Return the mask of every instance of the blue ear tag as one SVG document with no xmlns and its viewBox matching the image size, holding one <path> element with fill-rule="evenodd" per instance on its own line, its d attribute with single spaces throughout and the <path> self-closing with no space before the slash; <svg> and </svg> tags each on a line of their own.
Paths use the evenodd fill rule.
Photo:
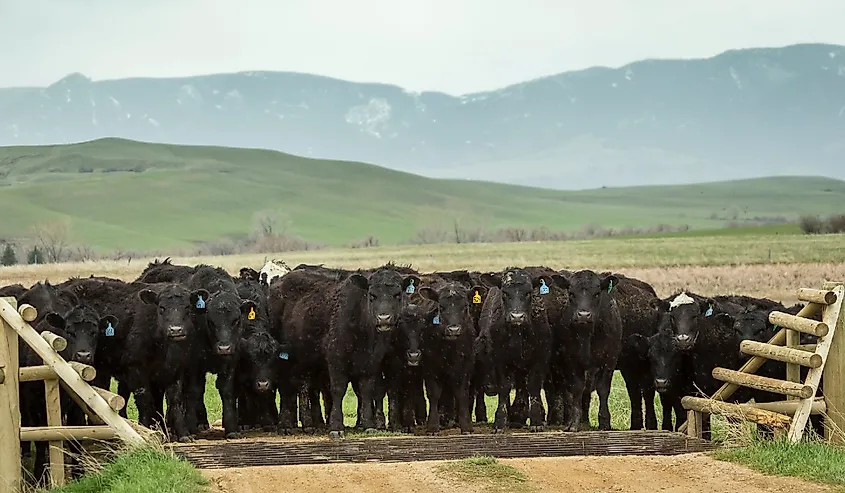
<svg viewBox="0 0 845 493">
<path fill-rule="evenodd" d="M 540 283 L 539 292 L 540 295 L 545 295 L 549 293 L 549 288 L 546 284 L 545 280 L 544 279 L 540 279 Z"/>
<path fill-rule="evenodd" d="M 709 317 L 713 315 L 713 309 L 712 305 L 710 306 L 709 306 L 707 311 L 705 313 L 705 317 Z"/>
<path fill-rule="evenodd" d="M 438 313 L 431 322 L 435 325 L 439 325 L 440 323 L 440 317 Z"/>
<path fill-rule="evenodd" d="M 609 281 L 609 286 L 607 292 L 610 293 L 613 289 L 614 285 L 612 280 Z"/>
<path fill-rule="evenodd" d="M 409 280 L 410 283 L 406 289 L 406 293 L 411 294 L 413 294 L 415 291 L 414 280 L 412 279 Z"/>
<path fill-rule="evenodd" d="M 283 360 L 288 360 L 289 358 L 289 354 L 286 352 L 282 352 L 279 354 L 279 358 Z"/>
<path fill-rule="evenodd" d="M 196 308 L 199 309 L 204 309 L 206 304 L 205 301 L 201 295 L 199 295 L 196 304 Z"/>
<path fill-rule="evenodd" d="M 107 327 L 105 330 L 105 336 L 108 337 L 113 337 L 115 334 L 115 330 L 110 322 L 109 322 Z"/>
</svg>

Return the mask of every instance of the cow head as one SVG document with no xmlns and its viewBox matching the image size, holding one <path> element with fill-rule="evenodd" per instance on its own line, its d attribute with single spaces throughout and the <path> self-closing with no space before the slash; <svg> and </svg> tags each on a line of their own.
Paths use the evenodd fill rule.
<svg viewBox="0 0 845 493">
<path fill-rule="evenodd" d="M 84 305 L 78 305 L 63 315 L 52 311 L 46 315 L 45 321 L 66 339 L 68 345 L 64 352 L 70 360 L 90 365 L 94 363 L 100 337 L 110 337 L 114 335 L 118 325 L 118 319 L 110 314 L 102 317 L 92 308 Z"/>
<path fill-rule="evenodd" d="M 289 355 L 279 343 L 266 331 L 250 333 L 243 339 L 239 349 L 240 355 L 241 367 L 246 380 L 253 389 L 258 392 L 271 392 L 277 388 L 277 381 L 278 369 L 280 361 L 288 359 Z"/>
<path fill-rule="evenodd" d="M 659 330 L 655 334 L 649 337 L 645 337 L 640 334 L 634 334 L 630 336 L 628 341 L 639 355 L 648 361 L 655 388 L 659 393 L 666 393 L 678 377 L 682 355 L 677 339 L 672 332 L 665 330 Z M 668 313 L 664 313 L 662 317 L 669 317 Z"/>
<path fill-rule="evenodd" d="M 166 338 L 173 341 L 183 341 L 191 337 L 194 327 L 194 317 L 199 314 L 205 313 L 209 297 L 209 292 L 203 289 L 191 291 L 179 284 L 169 284 L 158 292 L 148 289 L 141 290 L 138 295 L 143 304 L 157 307 L 157 317 L 154 332 L 158 340 Z"/>
<path fill-rule="evenodd" d="M 250 281 L 260 281 L 260 275 L 258 271 L 249 267 L 242 267 L 239 271 L 239 278 L 243 280 Z"/>
<path fill-rule="evenodd" d="M 600 275 L 590 270 L 584 270 L 573 273 L 568 279 L 570 304 L 572 308 L 572 318 L 569 322 L 574 325 L 591 325 L 599 318 L 602 302 L 606 297 L 611 295 L 613 289 L 618 282 L 618 278 L 611 274 Z"/>
<path fill-rule="evenodd" d="M 254 312 L 255 303 L 251 301 L 242 301 L 238 295 L 229 291 L 211 294 L 206 305 L 205 319 L 212 351 L 216 354 L 222 356 L 230 356 L 235 354 L 237 350 L 236 346 L 241 337 L 242 323 L 248 316 L 248 308 L 252 307 Z"/>
<path fill-rule="evenodd" d="M 680 350 L 687 351 L 693 347 L 700 333 L 700 324 L 715 313 L 716 305 L 715 299 L 695 297 L 683 292 L 669 300 L 654 300 L 652 303 L 654 307 L 669 314 L 668 320 L 662 323 L 667 326 L 667 330 L 671 330 L 675 335 Z"/>
<path fill-rule="evenodd" d="M 513 327 L 521 327 L 531 324 L 532 299 L 535 294 L 548 295 L 555 284 L 564 289 L 568 286 L 568 281 L 563 277 L 557 274 L 549 276 L 545 275 L 533 277 L 524 269 L 513 268 L 505 270 L 502 274 L 494 274 L 486 273 L 482 275 L 482 280 L 487 284 L 500 288 L 502 295 L 503 310 L 506 323 Z"/>
<path fill-rule="evenodd" d="M 400 314 L 399 321 L 394 341 L 394 350 L 399 354 L 405 354 L 405 364 L 409 367 L 418 367 L 423 359 L 422 336 L 436 315 L 436 306 L 421 299 L 422 303 L 410 303 L 405 306 Z"/>
<path fill-rule="evenodd" d="M 419 295 L 437 304 L 437 313 L 434 326 L 442 328 L 442 337 L 448 340 L 456 340 L 466 331 L 471 331 L 472 327 L 466 326 L 473 323 L 469 310 L 474 299 L 478 301 L 485 296 L 486 290 L 483 286 L 474 286 L 469 290 L 462 284 L 455 282 L 448 282 L 435 290 L 429 287 L 423 287 L 419 289 Z"/>
<path fill-rule="evenodd" d="M 388 332 L 397 325 L 405 294 L 411 284 L 418 286 L 420 281 L 418 277 L 413 275 L 403 276 L 394 270 L 390 269 L 379 269 L 368 277 L 357 273 L 351 274 L 345 282 L 351 282 L 359 288 L 366 291 L 366 305 L 368 315 L 379 332 Z"/>
</svg>

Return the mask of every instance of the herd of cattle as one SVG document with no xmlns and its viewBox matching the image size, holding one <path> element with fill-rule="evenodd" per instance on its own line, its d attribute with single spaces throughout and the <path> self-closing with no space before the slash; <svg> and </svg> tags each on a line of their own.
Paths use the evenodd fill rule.
<svg viewBox="0 0 845 493">
<path fill-rule="evenodd" d="M 614 370 L 621 370 L 631 404 L 630 429 L 657 429 L 653 392 L 658 391 L 663 407 L 662 428 L 672 430 L 686 420 L 679 398 L 697 393 L 712 394 L 721 384 L 710 375 L 714 366 L 737 369 L 748 358 L 738 351 L 741 340 L 767 341 L 775 332 L 767 317 L 772 309 L 797 314 L 802 305 L 786 307 L 775 301 L 739 296 L 702 297 L 686 290 L 662 300 L 648 283 L 618 273 L 556 270 L 545 267 L 507 268 L 500 272 L 459 271 L 426 273 L 390 263 L 375 269 L 348 270 L 302 264 L 291 270 L 279 262 L 269 262 L 260 272 L 245 266 L 236 278 L 218 267 L 177 265 L 168 260 L 151 262 L 134 282 L 102 277 L 73 278 L 57 285 L 39 282 L 29 288 L 19 285 L 0 287 L 0 296 L 11 296 L 38 309 L 34 327 L 62 335 L 68 343 L 62 357 L 96 367 L 95 385 L 106 389 L 114 376 L 120 396 L 134 395 L 141 425 L 164 425 L 171 437 L 185 442 L 209 426 L 203 397 L 207 372 L 216 374 L 227 438 L 254 427 L 286 433 L 296 428 L 328 430 L 333 439 L 344 436 L 342 401 L 350 382 L 358 398 L 357 428 L 408 431 L 423 424 L 429 434 L 456 423 L 463 433 L 472 433 L 474 422 L 488 422 L 484 394 L 498 397 L 493 430 L 528 426 L 534 432 L 553 425 L 570 432 L 588 427 L 592 392 L 599 394 L 598 429 L 611 429 L 608 399 Z M 26 426 L 46 425 L 43 386 L 31 382 L 21 384 L 22 423 Z M 743 389 L 734 399 L 779 400 L 774 394 Z M 770 362 L 757 373 L 782 379 L 786 371 L 782 363 Z M 85 417 L 65 402 L 67 424 L 83 424 Z M 41 364 L 33 352 L 21 344 L 21 365 Z M 385 396 L 389 399 L 387 420 L 383 412 Z M 541 391 L 545 392 L 548 411 L 544 408 Z"/>
</svg>

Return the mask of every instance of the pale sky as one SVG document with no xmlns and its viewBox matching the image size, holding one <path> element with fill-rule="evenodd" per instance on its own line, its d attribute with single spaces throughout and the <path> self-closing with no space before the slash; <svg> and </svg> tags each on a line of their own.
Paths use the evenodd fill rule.
<svg viewBox="0 0 845 493">
<path fill-rule="evenodd" d="M 644 58 L 704 58 L 732 48 L 785 45 L 802 42 L 821 42 L 845 45 L 845 0 L 330 0 L 0 0 L 0 86 L 48 85 L 75 71 L 97 80 L 141 76 L 163 77 L 254 70 L 307 72 L 356 81 L 392 83 L 413 90 L 437 90 L 455 94 L 492 89 L 546 75 L 598 65 L 619 66 Z"/>
</svg>

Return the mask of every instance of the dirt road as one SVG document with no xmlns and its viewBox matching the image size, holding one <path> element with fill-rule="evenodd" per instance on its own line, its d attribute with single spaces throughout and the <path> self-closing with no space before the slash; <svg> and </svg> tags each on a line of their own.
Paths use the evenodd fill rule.
<svg viewBox="0 0 845 493">
<path fill-rule="evenodd" d="M 740 466 L 714 460 L 699 453 L 680 456 L 656 456 L 578 457 L 499 460 L 501 464 L 512 466 L 527 476 L 528 481 L 520 485 L 519 491 L 537 493 L 566 492 L 695 493 L 699 492 L 716 493 L 793 493 L 798 490 L 804 493 L 827 492 L 832 489 L 789 478 L 768 477 Z M 440 462 L 416 462 L 410 463 L 335 464 L 329 465 L 265 467 L 203 471 L 214 485 L 215 493 L 270 493 L 290 491 L 300 493 L 375 493 L 398 492 L 409 493 L 476 493 L 510 490 L 485 484 L 483 480 L 468 482 L 439 469 Z"/>
</svg>

